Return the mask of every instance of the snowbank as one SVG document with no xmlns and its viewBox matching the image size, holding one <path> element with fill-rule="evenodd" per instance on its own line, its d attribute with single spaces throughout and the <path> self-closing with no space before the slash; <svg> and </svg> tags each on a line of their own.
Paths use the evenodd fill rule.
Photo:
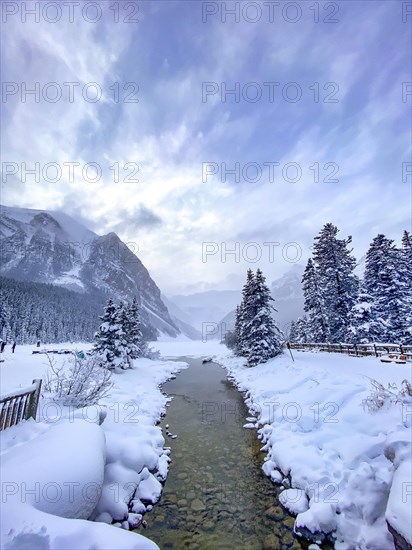
<svg viewBox="0 0 412 550">
<path fill-rule="evenodd" d="M 411 518 L 412 502 L 412 459 L 411 455 L 412 441 L 412 435 L 411 431 L 403 431 L 394 432 L 387 438 L 385 446 L 385 454 L 389 460 L 393 462 L 396 469 L 394 475 L 390 491 L 386 513 L 386 519 L 391 528 L 407 542 L 412 548 L 412 522 Z M 410 416 L 412 413 L 412 406 L 409 406 L 405 413 Z"/>
<path fill-rule="evenodd" d="M 164 449 L 165 441 L 160 428 L 154 425 L 165 411 L 167 399 L 159 389 L 159 385 L 168 379 L 174 373 L 187 367 L 187 363 L 166 361 L 152 361 L 144 358 L 134 361 L 135 368 L 114 376 L 115 384 L 110 397 L 101 402 L 106 406 L 107 414 L 102 427 L 106 436 L 106 456 L 105 476 L 101 498 L 91 518 L 97 521 L 108 522 L 117 522 L 126 529 L 133 528 L 139 524 L 148 505 L 155 503 L 159 499 L 162 489 L 161 482 L 165 480 L 168 470 L 168 449 Z M 132 500 L 132 512 L 129 511 L 129 504 Z"/>
<path fill-rule="evenodd" d="M 103 530 L 96 524 L 86 521 L 95 508 L 102 490 L 104 476 L 105 454 L 105 439 L 103 431 L 98 425 L 89 423 L 83 420 L 77 420 L 73 423 L 61 422 L 30 441 L 16 445 L 2 456 L 1 473 L 2 483 L 1 532 L 1 548 L 13 549 L 30 548 L 51 548 L 55 549 L 80 548 L 112 549 L 119 548 L 135 549 L 158 548 L 146 538 L 129 533 L 125 536 L 121 530 L 106 526 Z M 5 432 L 10 445 L 10 437 L 18 439 L 20 427 L 16 426 Z M 35 422 L 31 421 L 24 424 L 24 431 Z"/>
<path fill-rule="evenodd" d="M 165 410 L 167 397 L 161 393 L 158 386 L 187 365 L 181 362 L 140 360 L 135 361 L 135 368 L 113 376 L 114 386 L 109 397 L 96 406 L 76 410 L 53 403 L 44 398 L 40 399 L 38 420 L 24 422 L 1 433 L 1 471 L 3 496 L 1 535 L 3 548 L 51 548 L 55 549 L 80 548 L 110 549 L 157 548 L 155 544 L 143 536 L 126 531 L 139 525 L 148 505 L 157 501 L 161 493 L 163 480 L 167 477 L 169 459 L 161 429 L 155 424 Z M 11 392 L 30 383 L 33 378 L 43 378 L 47 369 L 47 357 L 43 355 L 31 355 L 33 346 L 18 346 L 15 354 L 5 353 L 0 373 L 2 392 Z M 68 357 L 56 355 L 55 360 L 61 363 Z M 124 529 L 106 525 L 113 523 Z"/>
<path fill-rule="evenodd" d="M 275 483 L 282 483 L 287 490 L 290 479 L 292 489 L 281 493 L 280 499 L 283 505 L 296 515 L 295 530 L 306 533 L 334 533 L 336 549 L 350 549 L 393 548 L 393 540 L 387 529 L 384 515 L 388 505 L 387 517 L 407 539 L 410 535 L 410 494 L 409 508 L 402 505 L 399 495 L 411 476 L 407 473 L 412 446 L 407 441 L 412 417 L 399 405 L 387 406 L 372 414 L 364 410 L 361 401 L 371 394 L 370 378 L 375 378 L 382 383 L 395 382 L 399 385 L 410 373 L 410 365 L 387 365 L 372 357 L 358 358 L 322 353 L 294 352 L 295 363 L 286 354 L 254 368 L 245 368 L 240 358 L 218 357 L 241 391 L 246 392 L 246 402 L 252 414 L 256 416 L 255 423 L 267 455 L 263 470 Z M 387 458 L 389 451 L 388 446 L 394 433 L 396 441 L 403 440 L 396 448 L 401 448 L 394 463 Z"/>
</svg>

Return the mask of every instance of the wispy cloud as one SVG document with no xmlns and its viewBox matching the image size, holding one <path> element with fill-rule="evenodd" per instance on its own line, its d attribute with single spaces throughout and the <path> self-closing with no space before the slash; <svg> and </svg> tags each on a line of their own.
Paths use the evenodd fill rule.
<svg viewBox="0 0 412 550">
<path fill-rule="evenodd" d="M 115 230 L 123 239 L 139 243 L 139 255 L 163 290 L 173 293 L 208 285 L 237 285 L 248 262 L 221 259 L 222 244 L 246 246 L 249 242 L 279 242 L 279 250 L 290 241 L 300 243 L 303 262 L 309 253 L 313 237 L 325 221 L 332 221 L 354 237 L 355 252 L 360 257 L 378 230 L 396 239 L 411 222 L 410 183 L 402 182 L 401 165 L 410 158 L 409 104 L 402 102 L 402 83 L 409 80 L 411 29 L 402 19 L 397 2 L 339 2 L 338 24 L 314 23 L 313 12 L 304 8 L 301 20 L 293 24 L 279 17 L 271 24 L 265 16 L 257 23 L 222 21 L 219 15 L 202 23 L 201 2 L 159 2 L 139 2 L 139 24 L 113 23 L 113 14 L 104 8 L 101 21 L 91 24 L 78 17 L 73 24 L 65 18 L 55 24 L 10 18 L 3 26 L 3 80 L 17 83 L 18 91 L 4 102 L 3 160 L 19 164 L 78 163 L 71 179 L 66 168 L 56 183 L 42 173 L 38 182 L 28 175 L 24 183 L 21 170 L 2 184 L 2 200 L 7 204 L 38 208 L 63 209 L 101 233 Z M 39 81 L 43 93 L 48 82 L 57 82 L 65 93 L 59 102 L 21 100 L 22 84 L 32 88 Z M 255 163 L 262 168 L 262 178 L 255 183 L 228 175 L 227 181 L 222 181 L 222 162 L 232 169 L 236 164 Z M 263 256 L 260 263 L 271 280 L 291 266 L 280 254 L 273 263 Z M 251 82 L 261 87 L 262 98 L 254 103 L 243 98 L 244 85 Z M 287 163 L 298 163 L 302 173 L 300 180 L 293 183 L 281 174 Z M 102 167 L 99 181 L 85 180 L 82 169 L 89 162 Z M 100 87 L 103 96 L 95 102 L 85 100 L 82 93 L 92 81 Z M 202 262 L 203 242 L 218 242 L 219 253 Z M 229 95 L 222 102 L 222 84 L 232 90 L 238 82 L 241 90 L 240 101 Z M 219 172 L 202 182 L 202 164 L 216 163 Z M 203 82 L 215 83 L 217 94 L 202 101 Z M 74 102 L 68 101 L 66 82 L 76 82 Z M 268 162 L 277 163 L 274 181 L 269 181 Z M 287 99 L 297 89 L 303 96 L 296 102 Z M 336 164 L 338 182 L 331 182 L 332 164 Z M 268 82 L 276 82 L 270 99 Z"/>
</svg>

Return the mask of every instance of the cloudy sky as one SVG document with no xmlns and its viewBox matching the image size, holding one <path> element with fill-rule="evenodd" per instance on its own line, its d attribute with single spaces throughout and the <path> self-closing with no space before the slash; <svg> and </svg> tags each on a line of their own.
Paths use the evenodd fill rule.
<svg viewBox="0 0 412 550">
<path fill-rule="evenodd" d="M 38 15 L 22 13 L 35 2 L 3 2 L 2 48 L 3 98 L 2 204 L 65 211 L 99 234 L 115 231 L 126 242 L 138 243 L 138 254 L 162 290 L 169 295 L 212 288 L 237 289 L 243 282 L 246 268 L 260 266 L 270 281 L 287 271 L 296 259 L 303 263 L 310 254 L 313 237 L 328 220 L 338 225 L 342 236 L 353 235 L 354 253 L 360 258 L 378 231 L 398 241 L 404 228 L 411 230 L 411 175 L 407 176 L 411 153 L 410 113 L 412 101 L 410 2 L 391 1 L 287 2 L 218 2 L 156 0 L 140 2 L 40 2 Z M 40 177 L 24 172 L 36 167 Z"/>
</svg>

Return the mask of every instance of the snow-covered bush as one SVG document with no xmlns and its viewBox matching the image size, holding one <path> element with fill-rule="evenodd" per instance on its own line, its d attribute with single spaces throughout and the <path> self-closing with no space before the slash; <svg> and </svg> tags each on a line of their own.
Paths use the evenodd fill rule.
<svg viewBox="0 0 412 550">
<path fill-rule="evenodd" d="M 154 348 L 146 346 L 145 353 L 144 357 L 148 359 L 155 360 L 159 360 L 161 357 L 160 351 L 159 350 L 155 350 Z"/>
<path fill-rule="evenodd" d="M 373 388 L 371 394 L 367 398 L 362 401 L 363 407 L 371 413 L 373 413 L 386 406 L 393 404 L 404 403 L 407 399 L 412 397 L 412 383 L 405 379 L 401 382 L 401 388 L 398 388 L 396 383 L 388 384 L 387 388 L 376 380 L 372 379 L 371 382 Z"/>
<path fill-rule="evenodd" d="M 67 367 L 66 361 L 61 365 L 57 365 L 55 360 L 48 355 L 50 369 L 44 384 L 44 392 L 51 394 L 51 398 L 65 406 L 72 406 L 76 408 L 80 408 L 97 404 L 100 399 L 108 396 L 109 392 L 113 385 L 112 379 L 112 373 L 106 369 L 101 367 L 99 358 L 96 356 L 89 356 L 84 359 L 80 359 L 77 355 L 74 355 L 67 360 L 69 364 Z"/>
</svg>

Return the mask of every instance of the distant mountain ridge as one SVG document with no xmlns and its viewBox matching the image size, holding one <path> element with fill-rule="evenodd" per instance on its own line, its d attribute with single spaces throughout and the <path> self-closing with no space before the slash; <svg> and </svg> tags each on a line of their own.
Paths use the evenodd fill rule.
<svg viewBox="0 0 412 550">
<path fill-rule="evenodd" d="M 171 302 L 177 306 L 186 316 L 186 320 L 200 332 L 204 323 L 217 323 L 230 311 L 234 309 L 241 299 L 241 289 L 237 290 L 232 290 L 222 291 L 212 290 L 196 293 L 189 295 L 176 295 L 170 298 Z"/>
<path fill-rule="evenodd" d="M 167 307 L 170 315 L 175 324 L 176 324 L 183 334 L 190 338 L 194 340 L 198 340 L 202 339 L 202 335 L 200 331 L 193 327 L 186 313 L 184 312 L 175 304 L 172 301 L 162 294 L 161 297 L 163 302 Z"/>
<path fill-rule="evenodd" d="M 187 321 L 201 330 L 201 322 L 216 323 L 216 333 L 207 337 L 219 339 L 229 330 L 233 330 L 235 321 L 235 308 L 241 301 L 241 291 L 227 290 L 225 291 L 208 291 L 185 296 L 181 295 L 175 296 L 170 299 L 185 313 Z M 282 276 L 274 281 L 270 286 L 271 294 L 275 301 L 274 306 L 277 311 L 273 316 L 281 330 L 287 333 L 291 322 L 304 315 L 304 300 L 301 281 L 305 266 L 298 264 L 293 264 L 291 268 Z M 207 330 L 212 331 L 211 325 Z"/>
<path fill-rule="evenodd" d="M 174 338 L 182 331 L 171 317 L 166 306 L 162 301 L 160 290 L 141 261 L 115 233 L 99 236 L 66 214 L 52 211 L 0 206 L 0 221 L 1 275 L 23 282 L 37 282 L 53 284 L 78 292 L 96 296 L 96 300 L 101 301 L 102 297 L 111 297 L 117 300 L 131 300 L 136 294 L 141 302 L 143 323 Z"/>
<path fill-rule="evenodd" d="M 304 315 L 304 297 L 302 287 L 302 278 L 305 267 L 299 264 L 294 264 L 284 275 L 272 282 L 271 289 L 271 294 L 275 301 L 274 306 L 277 311 L 274 315 L 275 320 L 284 333 L 288 332 L 292 321 L 296 320 Z"/>
</svg>

